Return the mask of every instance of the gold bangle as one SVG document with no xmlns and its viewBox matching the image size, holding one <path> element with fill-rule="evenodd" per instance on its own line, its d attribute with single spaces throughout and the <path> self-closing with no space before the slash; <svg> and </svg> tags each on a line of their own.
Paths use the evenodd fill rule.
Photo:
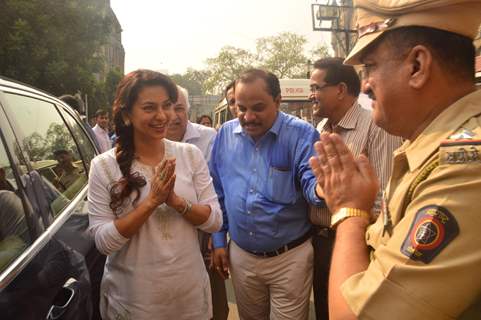
<svg viewBox="0 0 481 320">
<path fill-rule="evenodd" d="M 343 221 L 348 218 L 353 217 L 361 217 L 366 218 L 369 222 L 370 218 L 370 213 L 361 209 L 355 208 L 341 208 L 341 209 L 331 216 L 331 228 L 334 228 Z"/>
</svg>

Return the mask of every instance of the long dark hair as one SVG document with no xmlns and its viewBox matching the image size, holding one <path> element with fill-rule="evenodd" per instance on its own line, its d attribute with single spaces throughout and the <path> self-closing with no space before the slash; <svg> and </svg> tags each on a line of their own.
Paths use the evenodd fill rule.
<svg viewBox="0 0 481 320">
<path fill-rule="evenodd" d="M 166 90 L 170 100 L 173 102 L 177 101 L 177 88 L 174 82 L 168 77 L 158 72 L 143 69 L 139 69 L 128 74 L 122 79 L 117 87 L 116 94 L 113 105 L 113 119 L 115 126 L 115 132 L 117 137 L 115 147 L 116 159 L 122 174 L 122 178 L 111 185 L 110 192 L 111 201 L 109 206 L 117 216 L 125 200 L 134 192 L 136 193 L 133 203 L 137 202 L 140 196 L 140 188 L 146 185 L 145 178 L 137 172 L 131 172 L 131 167 L 135 156 L 135 152 L 133 134 L 133 127 L 131 123 L 123 121 L 125 117 L 130 114 L 141 90 L 146 87 L 151 86 L 161 86 Z"/>
</svg>

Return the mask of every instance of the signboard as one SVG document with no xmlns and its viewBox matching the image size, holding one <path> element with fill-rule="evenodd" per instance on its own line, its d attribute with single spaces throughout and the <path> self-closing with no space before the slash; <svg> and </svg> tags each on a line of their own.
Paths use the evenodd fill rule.
<svg viewBox="0 0 481 320">
<path fill-rule="evenodd" d="M 280 83 L 281 91 L 282 101 L 308 101 L 309 99 L 310 92 L 309 79 L 280 79 Z"/>
</svg>

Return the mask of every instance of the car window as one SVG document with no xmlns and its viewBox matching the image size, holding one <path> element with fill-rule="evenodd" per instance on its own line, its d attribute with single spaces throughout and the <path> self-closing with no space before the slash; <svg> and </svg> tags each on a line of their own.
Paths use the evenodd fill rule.
<svg viewBox="0 0 481 320">
<path fill-rule="evenodd" d="M 14 117 L 13 121 L 18 129 L 17 135 L 21 140 L 21 145 L 29 157 L 33 169 L 40 174 L 43 181 L 42 187 L 47 195 L 52 213 L 55 219 L 70 202 L 84 187 L 87 183 L 87 173 L 79 151 L 74 139 L 65 123 L 54 105 L 45 101 L 21 95 L 6 93 L 5 96 L 8 108 L 8 117 Z"/>
<path fill-rule="evenodd" d="M 94 147 L 92 143 L 89 139 L 86 132 L 82 128 L 80 124 L 69 114 L 61 109 L 60 109 L 63 117 L 70 127 L 73 135 L 76 141 L 82 157 L 82 159 L 86 167 L 86 171 L 88 172 L 91 160 L 95 157 L 95 151 Z"/>
<path fill-rule="evenodd" d="M 21 199 L 19 196 L 18 187 L 13 174 L 12 167 L 8 158 L 4 145 L 0 141 L 0 273 L 4 271 L 16 257 L 18 257 L 32 242 L 28 226 L 27 219 Z"/>
</svg>

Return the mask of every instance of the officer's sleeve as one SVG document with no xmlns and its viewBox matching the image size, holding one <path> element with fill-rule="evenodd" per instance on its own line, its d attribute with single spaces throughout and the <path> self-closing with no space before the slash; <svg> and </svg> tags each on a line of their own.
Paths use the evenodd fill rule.
<svg viewBox="0 0 481 320">
<path fill-rule="evenodd" d="M 343 283 L 341 290 L 348 304 L 359 319 L 455 319 L 474 302 L 481 292 L 481 278 L 479 274 L 481 267 L 481 216 L 480 212 L 481 182 L 481 161 L 462 164 L 441 164 L 414 191 L 411 203 L 407 206 L 404 218 L 395 226 L 391 238 L 387 239 L 375 251 L 368 269 L 364 272 L 354 275 Z"/>
</svg>

